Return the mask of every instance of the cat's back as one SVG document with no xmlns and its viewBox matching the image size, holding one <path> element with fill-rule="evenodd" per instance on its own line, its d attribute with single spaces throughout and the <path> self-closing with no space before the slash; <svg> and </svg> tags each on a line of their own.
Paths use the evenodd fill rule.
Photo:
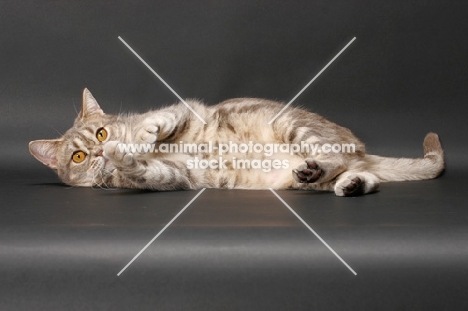
<svg viewBox="0 0 468 311">
<path fill-rule="evenodd" d="M 270 100 L 258 98 L 232 98 L 210 107 L 211 112 L 215 115 L 235 114 L 237 115 L 241 114 L 250 115 L 261 112 L 262 113 L 266 113 L 264 111 L 279 112 L 285 104 Z"/>
<path fill-rule="evenodd" d="M 306 132 L 320 139 L 326 139 L 334 141 L 344 139 L 354 141 L 358 141 L 354 135 L 347 129 L 340 126 L 315 113 L 299 107 L 289 106 L 285 109 L 285 103 L 259 98 L 234 98 L 222 102 L 213 106 L 207 106 L 207 122 L 209 125 L 206 132 L 205 138 L 226 141 L 232 140 L 239 141 L 244 141 L 255 140 L 259 142 L 289 142 L 291 133 L 297 130 L 301 132 Z"/>
<path fill-rule="evenodd" d="M 234 99 L 229 99 L 212 106 L 208 106 L 209 115 L 215 119 L 218 118 L 226 119 L 230 115 L 234 115 L 238 117 L 255 117 L 267 119 L 267 123 L 279 113 L 286 105 L 285 103 L 261 98 L 232 98 Z M 311 118 L 317 118 L 322 119 L 323 117 L 310 111 L 294 105 L 291 105 L 284 111 L 283 118 L 299 119 L 304 117 Z"/>
<path fill-rule="evenodd" d="M 272 100 L 256 98 L 234 98 L 222 102 L 216 105 L 211 106 L 207 106 L 207 120 L 208 127 L 206 133 L 205 139 L 211 139 L 243 141 L 255 140 L 261 142 L 278 140 L 278 134 L 274 129 L 280 127 L 282 132 L 287 132 L 287 127 L 291 126 L 294 122 L 294 118 L 300 116 L 302 119 L 306 114 L 308 120 L 320 118 L 319 116 L 310 112 L 294 107 L 289 107 L 273 125 L 268 123 L 285 107 L 285 103 L 277 102 Z"/>
</svg>

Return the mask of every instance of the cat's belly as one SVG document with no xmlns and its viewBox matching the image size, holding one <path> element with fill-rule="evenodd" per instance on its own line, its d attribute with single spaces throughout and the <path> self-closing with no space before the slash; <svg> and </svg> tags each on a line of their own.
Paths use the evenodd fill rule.
<svg viewBox="0 0 468 311">
<path fill-rule="evenodd" d="M 282 154 L 268 157 L 232 158 L 229 161 L 231 166 L 227 169 L 212 170 L 207 174 L 214 182 L 214 187 L 233 189 L 275 189 L 296 188 L 296 182 L 292 176 L 292 170 L 305 160 L 301 157 L 296 155 Z"/>
<path fill-rule="evenodd" d="M 184 166 L 190 171 L 190 175 L 200 181 L 197 187 L 209 187 L 229 189 L 278 189 L 297 188 L 297 184 L 292 175 L 292 170 L 304 162 L 304 158 L 298 155 L 281 152 L 269 154 L 259 153 L 235 153 L 221 154 L 216 153 L 202 153 L 194 155 L 180 154 L 163 154 L 153 155 L 153 157 L 177 162 Z"/>
</svg>

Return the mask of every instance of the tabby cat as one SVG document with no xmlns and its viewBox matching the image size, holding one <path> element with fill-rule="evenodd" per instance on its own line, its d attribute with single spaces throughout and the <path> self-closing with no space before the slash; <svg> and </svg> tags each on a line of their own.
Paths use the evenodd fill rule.
<svg viewBox="0 0 468 311">
<path fill-rule="evenodd" d="M 374 192 L 378 189 L 380 182 L 429 179 L 437 177 L 444 170 L 444 155 L 438 136 L 431 132 L 424 139 L 424 157 L 415 159 L 405 158 L 389 158 L 366 154 L 364 145 L 347 129 L 339 126 L 316 114 L 297 108 L 289 107 L 272 122 L 268 123 L 284 108 L 284 104 L 262 99 L 241 98 L 228 100 L 214 106 L 206 106 L 198 101 L 189 101 L 142 114 L 108 115 L 104 113 L 91 93 L 86 88 L 83 93 L 82 108 L 72 127 L 61 138 L 50 140 L 38 140 L 30 142 L 29 147 L 31 154 L 44 164 L 54 170 L 65 184 L 76 186 L 115 188 L 134 188 L 154 190 L 171 190 L 209 188 L 248 189 L 306 189 L 333 191 L 338 196 L 354 196 Z M 353 146 L 352 152 L 338 152 L 340 146 Z M 154 148 L 146 150 L 128 149 L 139 145 Z M 182 149 L 184 144 L 206 148 Z M 231 149 L 220 154 L 221 147 L 229 145 Z M 181 147 L 173 152 L 167 152 L 169 146 Z M 318 151 L 304 146 L 322 147 Z M 292 145 L 305 147 L 299 150 L 293 149 Z M 253 151 L 245 149 L 248 145 L 255 147 Z"/>
</svg>

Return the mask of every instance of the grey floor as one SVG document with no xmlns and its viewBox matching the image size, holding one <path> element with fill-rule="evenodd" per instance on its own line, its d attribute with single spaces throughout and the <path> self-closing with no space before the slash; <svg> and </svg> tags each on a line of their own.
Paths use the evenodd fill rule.
<svg viewBox="0 0 468 311">
<path fill-rule="evenodd" d="M 438 180 L 384 184 L 380 193 L 357 198 L 339 198 L 330 193 L 294 191 L 278 191 L 279 195 L 358 273 L 355 277 L 270 191 L 234 191 L 208 189 L 119 276 L 119 272 L 198 192 L 151 192 L 73 188 L 62 186 L 49 171 L 6 171 L 1 187 L 0 250 L 0 310 L 86 309 L 113 310 L 147 309 L 154 310 L 286 310 L 348 309 L 365 310 L 461 310 L 467 308 L 468 280 L 468 212 L 465 201 L 464 173 L 447 173 Z"/>
</svg>

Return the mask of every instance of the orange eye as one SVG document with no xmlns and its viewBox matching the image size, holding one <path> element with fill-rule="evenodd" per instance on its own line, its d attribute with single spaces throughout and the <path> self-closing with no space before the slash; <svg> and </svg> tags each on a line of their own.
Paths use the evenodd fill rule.
<svg viewBox="0 0 468 311">
<path fill-rule="evenodd" d="M 72 160 L 76 163 L 80 163 L 84 161 L 86 157 L 87 156 L 85 152 L 81 151 L 75 151 L 72 156 Z"/>
<path fill-rule="evenodd" d="M 108 135 L 107 131 L 103 128 L 99 128 L 96 133 L 96 138 L 101 142 L 105 141 Z"/>
</svg>

